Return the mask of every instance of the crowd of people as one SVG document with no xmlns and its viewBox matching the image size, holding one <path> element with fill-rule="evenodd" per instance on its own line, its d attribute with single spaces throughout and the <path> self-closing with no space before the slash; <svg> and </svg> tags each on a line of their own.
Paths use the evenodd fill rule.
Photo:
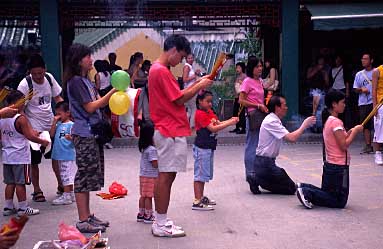
<svg viewBox="0 0 383 249">
<path fill-rule="evenodd" d="M 382 122 L 383 108 L 379 109 L 372 121 L 364 126 L 357 125 L 347 131 L 341 116 L 345 109 L 346 97 L 350 90 L 344 82 L 336 81 L 343 75 L 341 57 L 337 58 L 336 66 L 331 72 L 333 84 L 329 91 L 329 78 L 324 69 L 323 61 L 319 58 L 316 65 L 308 70 L 307 77 L 311 83 L 313 99 L 313 113 L 294 131 L 289 132 L 281 123 L 288 110 L 286 98 L 275 92 L 278 88 L 278 72 L 271 61 L 262 62 L 258 57 L 250 56 L 246 63 L 240 62 L 235 65 L 237 74 L 235 85 L 236 96 L 233 117 L 221 122 L 212 109 L 213 94 L 208 90 L 214 81 L 208 75 L 202 76 L 200 70 L 193 68 L 194 57 L 191 53 L 190 43 L 184 36 L 170 35 L 164 42 L 163 50 L 158 59 L 152 64 L 139 51 L 132 55 L 127 71 L 131 77 L 131 87 L 142 87 L 140 102 L 140 133 L 138 147 L 141 154 L 139 179 L 140 187 L 137 221 L 152 224 L 151 231 L 155 237 L 185 237 L 185 230 L 167 217 L 172 187 L 178 172 L 186 172 L 188 150 L 186 137 L 196 132 L 193 148 L 194 166 L 194 197 L 191 210 L 213 211 L 217 201 L 205 196 L 205 184 L 213 179 L 214 155 L 217 145 L 216 133 L 229 126 L 236 125 L 235 132 L 247 134 L 244 154 L 245 176 L 252 194 L 261 194 L 259 187 L 275 194 L 297 195 L 299 201 L 307 208 L 313 208 L 313 205 L 340 208 L 345 207 L 348 199 L 350 154 L 347 149 L 360 131 L 366 139 L 366 151 L 371 152 L 371 131 L 374 127 L 375 162 L 382 165 L 383 126 Z M 96 130 L 110 113 L 107 107 L 110 98 L 117 90 L 111 86 L 110 79 L 113 72 L 121 69 L 116 63 L 115 53 L 109 54 L 109 61 L 95 61 L 94 65 L 97 71 L 93 83 L 88 76 L 93 67 L 90 48 L 81 44 L 72 44 L 66 55 L 62 88 L 52 74 L 48 73 L 43 59 L 39 54 L 32 55 L 27 65 L 28 73 L 8 95 L 6 101 L 7 106 L 0 110 L 0 127 L 2 134 L 3 177 L 6 185 L 3 215 L 37 215 L 40 211 L 28 205 L 25 185 L 31 181 L 33 188 L 32 200 L 38 202 L 47 201 L 39 183 L 39 165 L 43 157 L 48 155 L 44 149 L 51 142 L 41 135 L 48 131 L 52 141 L 52 166 L 57 182 L 57 199 L 53 200 L 52 205 L 65 205 L 76 203 L 78 214 L 77 228 L 80 232 L 89 233 L 106 230 L 110 223 L 97 217 L 90 209 L 90 191 L 100 191 L 104 184 L 105 163 L 104 158 L 104 144 L 97 139 Z M 324 145 L 322 187 L 318 187 L 305 183 L 294 182 L 283 168 L 275 163 L 283 140 L 294 142 L 309 128 L 317 123 L 318 106 L 323 96 L 326 107 L 323 111 L 322 119 Z M 360 118 L 364 119 L 383 99 L 383 65 L 373 69 L 371 54 L 364 54 L 362 58 L 364 69 L 356 75 L 353 87 L 359 94 Z M 169 69 L 181 63 L 186 58 L 182 76 L 185 87 L 181 88 Z M 32 90 L 36 93 L 23 105 L 17 105 L 18 101 L 24 99 Z M 41 150 L 33 149 L 28 141 L 41 144 Z M 15 191 L 17 196 L 17 206 L 13 201 Z M 55 111 L 52 110 L 52 99 L 55 103 Z M 7 240 L 2 236 L 0 242 Z"/>
</svg>

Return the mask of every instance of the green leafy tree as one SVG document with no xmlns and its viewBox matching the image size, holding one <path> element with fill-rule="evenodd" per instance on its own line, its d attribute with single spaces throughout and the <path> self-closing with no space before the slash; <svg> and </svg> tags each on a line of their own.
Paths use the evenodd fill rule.
<svg viewBox="0 0 383 249">
<path fill-rule="evenodd" d="M 248 54 L 248 56 L 255 56 L 259 58 L 263 57 L 262 56 L 261 46 L 262 44 L 260 39 L 256 37 L 256 32 L 250 31 L 246 33 L 246 38 L 243 42 L 243 47 L 244 45 L 245 50 Z"/>
</svg>

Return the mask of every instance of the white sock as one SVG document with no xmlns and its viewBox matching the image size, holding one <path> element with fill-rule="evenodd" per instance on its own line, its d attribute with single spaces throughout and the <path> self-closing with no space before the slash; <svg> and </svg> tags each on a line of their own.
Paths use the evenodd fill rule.
<svg viewBox="0 0 383 249">
<path fill-rule="evenodd" d="M 167 220 L 167 216 L 166 212 L 165 214 L 162 214 L 156 213 L 156 221 L 159 226 L 164 226 L 166 224 Z"/>
<path fill-rule="evenodd" d="M 18 208 L 24 210 L 26 210 L 28 206 L 28 205 L 27 201 L 20 201 L 22 202 L 18 202 Z"/>
<path fill-rule="evenodd" d="M 8 201 L 6 198 L 5 203 L 5 204 L 4 208 L 13 209 L 14 208 L 13 199 L 9 199 Z"/>
<path fill-rule="evenodd" d="M 63 194 L 65 198 L 70 199 L 71 199 L 71 193 L 69 192 L 64 192 Z"/>
</svg>

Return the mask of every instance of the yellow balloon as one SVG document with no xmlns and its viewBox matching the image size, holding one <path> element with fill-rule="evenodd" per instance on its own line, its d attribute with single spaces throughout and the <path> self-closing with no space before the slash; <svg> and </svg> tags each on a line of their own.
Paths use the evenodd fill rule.
<svg viewBox="0 0 383 249">
<path fill-rule="evenodd" d="M 109 103 L 109 107 L 112 112 L 117 115 L 121 115 L 126 113 L 128 110 L 130 106 L 130 101 L 129 97 L 125 92 L 119 91 L 117 92 L 115 92 L 110 98 Z"/>
</svg>

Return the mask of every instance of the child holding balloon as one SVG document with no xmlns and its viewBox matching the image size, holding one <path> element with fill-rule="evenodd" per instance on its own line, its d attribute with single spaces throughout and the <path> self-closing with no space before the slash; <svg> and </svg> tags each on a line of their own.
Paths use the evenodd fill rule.
<svg viewBox="0 0 383 249">
<path fill-rule="evenodd" d="M 154 131 L 154 127 L 152 122 L 147 121 L 142 124 L 140 131 L 139 142 L 139 150 L 142 154 L 140 164 L 140 191 L 139 208 L 139 212 L 137 216 L 137 222 L 143 222 L 148 224 L 153 223 L 154 219 L 152 207 L 152 199 L 154 196 L 154 192 L 155 186 L 157 182 L 158 172 L 158 160 L 157 151 L 154 145 L 153 139 Z"/>
</svg>

